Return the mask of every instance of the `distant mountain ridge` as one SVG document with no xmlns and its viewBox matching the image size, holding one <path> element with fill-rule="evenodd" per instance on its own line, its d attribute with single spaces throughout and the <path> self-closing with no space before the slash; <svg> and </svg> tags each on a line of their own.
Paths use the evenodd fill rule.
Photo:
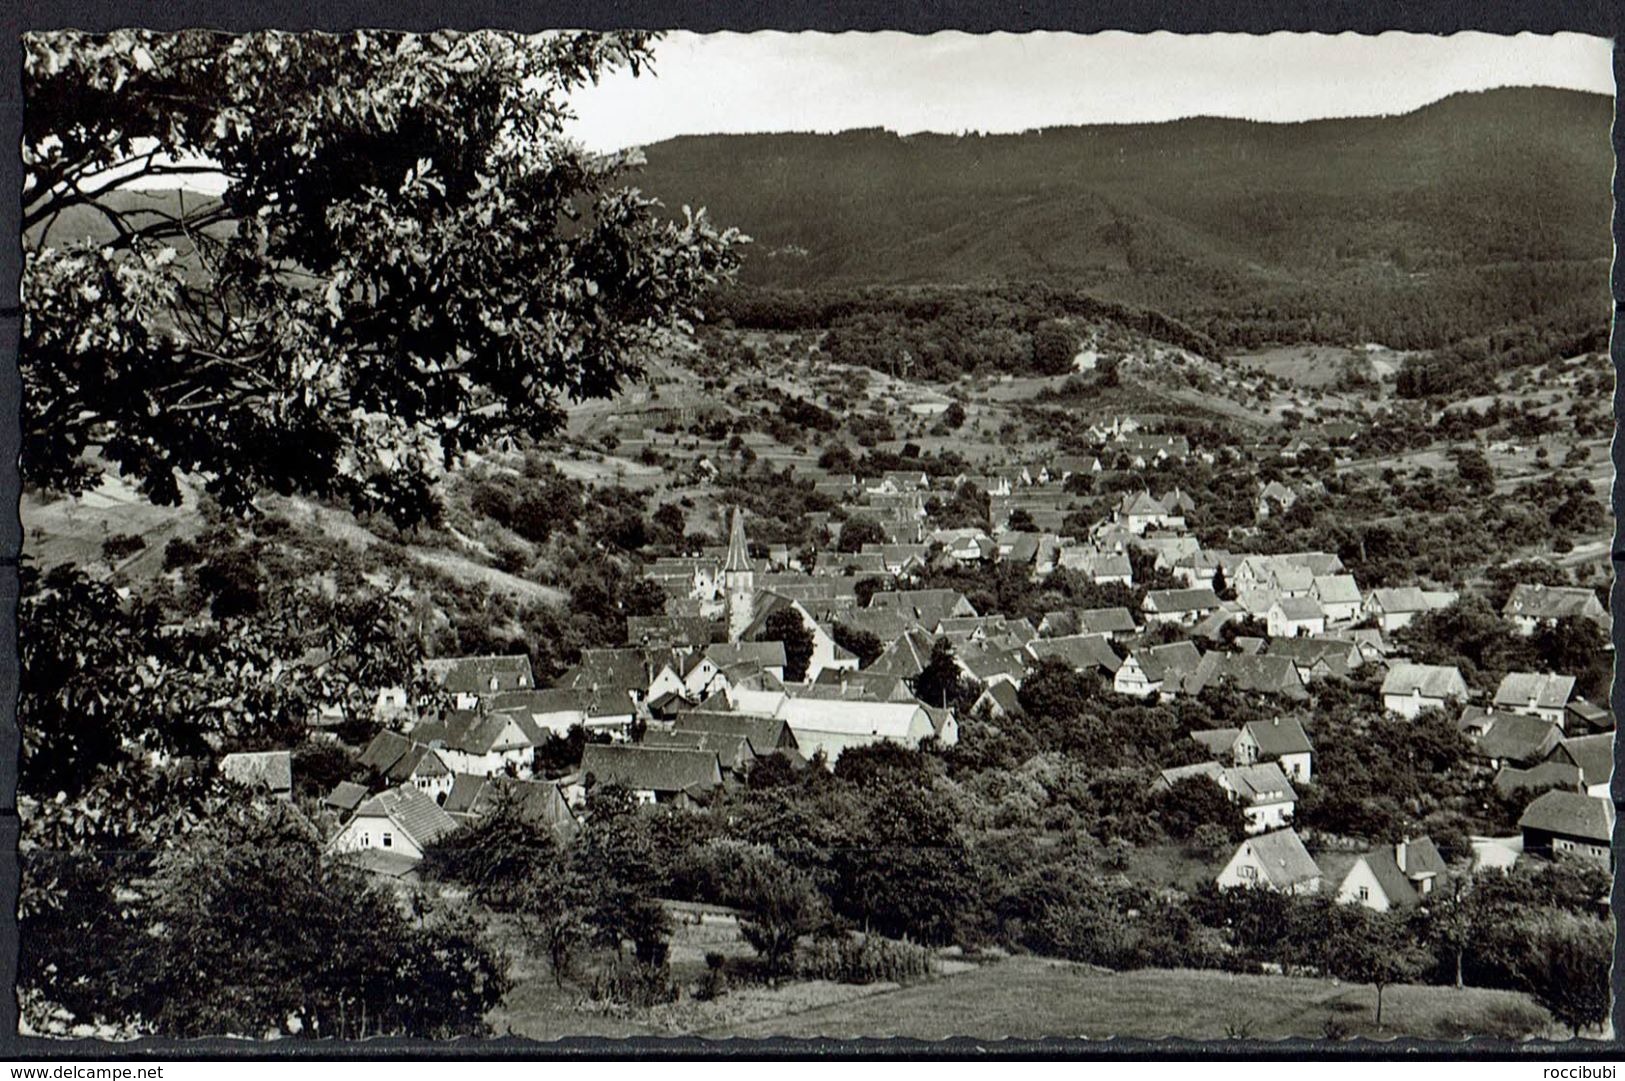
<svg viewBox="0 0 1625 1081">
<path fill-rule="evenodd" d="M 640 186 L 672 205 L 704 205 L 719 223 L 738 226 L 754 238 L 741 275 L 748 285 L 797 289 L 1041 280 L 1164 311 L 1242 345 L 1251 332 L 1297 326 L 1302 338 L 1362 339 L 1417 346 L 1526 323 L 1577 328 L 1608 317 L 1607 271 L 1611 251 L 1612 101 L 1604 95 L 1523 87 L 1452 96 L 1410 114 L 1286 124 L 1204 118 L 1159 123 L 1046 129 L 1013 135 L 901 135 L 874 129 L 834 134 L 685 136 L 650 146 Z"/>
</svg>

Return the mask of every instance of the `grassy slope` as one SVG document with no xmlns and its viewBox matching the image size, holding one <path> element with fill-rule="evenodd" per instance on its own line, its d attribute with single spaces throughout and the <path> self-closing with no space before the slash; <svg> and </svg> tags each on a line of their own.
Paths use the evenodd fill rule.
<svg viewBox="0 0 1625 1081">
<path fill-rule="evenodd" d="M 1416 986 L 1394 987 L 1385 992 L 1385 1026 L 1379 1032 L 1372 1021 L 1374 990 L 1323 979 L 1233 975 L 1210 972 L 1147 970 L 1115 974 L 1036 958 L 1013 958 L 968 972 L 842 1004 L 710 1031 L 704 1035 L 825 1037 L 903 1036 L 930 1040 L 963 1035 L 981 1038 L 1058 1036 L 1216 1039 L 1238 1034 L 1252 1038 L 1323 1037 L 1325 1020 L 1336 1017 L 1350 1035 L 1452 1039 L 1474 1034 L 1518 1036 L 1545 1034 L 1551 1019 L 1525 997 L 1511 992 Z"/>
</svg>

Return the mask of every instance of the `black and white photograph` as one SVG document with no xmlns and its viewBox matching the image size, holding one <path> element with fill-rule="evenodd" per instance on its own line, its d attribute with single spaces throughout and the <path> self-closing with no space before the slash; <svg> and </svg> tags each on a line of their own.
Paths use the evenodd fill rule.
<svg viewBox="0 0 1625 1081">
<path fill-rule="evenodd" d="M 1400 1039 L 1614 1047 L 1612 534 L 1613 43 L 1589 35 L 503 31 L 158 31 L 31 31 L 22 38 L 21 525 L 17 659 L 20 1034 L 62 1042 L 229 1037 L 271 1048 L 379 1038 L 642 1038 L 1311 1041 L 1329 1051 Z"/>
</svg>

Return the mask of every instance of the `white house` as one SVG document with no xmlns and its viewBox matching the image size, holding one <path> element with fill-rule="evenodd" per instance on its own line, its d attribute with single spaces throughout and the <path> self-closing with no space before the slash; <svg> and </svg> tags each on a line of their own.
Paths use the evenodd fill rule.
<svg viewBox="0 0 1625 1081">
<path fill-rule="evenodd" d="M 1438 666 L 1402 662 L 1394 664 L 1385 677 L 1381 691 L 1386 711 L 1411 719 L 1430 708 L 1444 708 L 1449 700 L 1464 701 L 1467 696 L 1467 688 L 1461 672 L 1454 666 Z"/>
<path fill-rule="evenodd" d="M 514 713 L 473 714 L 458 712 L 441 721 L 427 722 L 414 727 L 411 733 L 412 739 L 433 749 L 451 773 L 471 774 L 488 777 L 506 775 L 528 778 L 532 772 L 535 742 Z"/>
<path fill-rule="evenodd" d="M 1493 700 L 1494 709 L 1540 717 L 1561 727 L 1565 722 L 1566 710 L 1576 682 L 1575 677 L 1543 673 L 1510 672 L 1501 680 Z"/>
<path fill-rule="evenodd" d="M 1349 574 L 1319 575 L 1313 579 L 1310 595 L 1319 601 L 1329 623 L 1353 622 L 1359 619 L 1362 610 L 1363 600 L 1355 578 Z"/>
<path fill-rule="evenodd" d="M 1281 596 L 1272 603 L 1265 613 L 1267 632 L 1271 637 L 1293 637 L 1325 633 L 1326 615 L 1320 603 L 1311 597 Z"/>
<path fill-rule="evenodd" d="M 1444 861 L 1431 839 L 1405 839 L 1394 845 L 1381 847 L 1358 858 L 1339 888 L 1337 900 L 1341 903 L 1356 903 L 1377 911 L 1388 911 L 1395 908 L 1413 908 L 1424 904 L 1443 880 L 1447 869 Z"/>
<path fill-rule="evenodd" d="M 1192 625 L 1220 609 L 1220 600 L 1210 587 L 1196 587 L 1185 589 L 1161 590 L 1149 590 L 1141 605 L 1147 625 L 1159 625 L 1169 623 Z"/>
<path fill-rule="evenodd" d="M 1237 888 L 1264 888 L 1290 894 L 1313 894 L 1319 892 L 1322 873 L 1294 830 L 1285 829 L 1249 838 L 1242 842 L 1217 878 L 1217 885 L 1221 890 Z"/>
<path fill-rule="evenodd" d="M 1274 761 L 1289 780 L 1304 782 L 1312 781 L 1312 766 L 1313 746 L 1301 723 L 1296 718 L 1277 716 L 1266 722 L 1249 722 L 1240 729 L 1231 748 L 1233 762 L 1239 766 Z"/>
<path fill-rule="evenodd" d="M 329 849 L 336 853 L 381 852 L 413 861 L 421 860 L 425 847 L 456 829 L 456 823 L 436 801 L 414 787 L 406 785 L 381 792 L 363 801 L 340 831 L 329 843 Z"/>
</svg>

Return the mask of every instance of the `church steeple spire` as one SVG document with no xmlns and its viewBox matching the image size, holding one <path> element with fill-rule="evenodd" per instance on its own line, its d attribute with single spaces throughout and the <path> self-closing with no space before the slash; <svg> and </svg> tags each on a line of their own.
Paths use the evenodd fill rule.
<svg viewBox="0 0 1625 1081">
<path fill-rule="evenodd" d="M 736 507 L 733 512 L 728 551 L 723 570 L 725 617 L 729 642 L 736 642 L 742 639 L 754 616 L 755 604 L 754 570 L 749 558 L 743 523 L 743 511 Z"/>
<path fill-rule="evenodd" d="M 748 556 L 748 551 L 744 531 L 742 510 L 736 506 L 733 512 L 728 550 L 723 572 L 750 572 L 752 568 Z"/>
</svg>

